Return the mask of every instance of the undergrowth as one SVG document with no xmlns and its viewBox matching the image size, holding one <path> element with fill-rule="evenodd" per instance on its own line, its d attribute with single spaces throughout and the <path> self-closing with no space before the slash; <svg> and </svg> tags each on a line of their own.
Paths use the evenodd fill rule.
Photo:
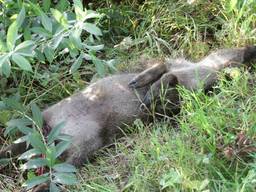
<svg viewBox="0 0 256 192">
<path fill-rule="evenodd" d="M 256 102 L 255 71 L 253 67 L 249 73 L 247 69 L 238 70 L 234 78 L 229 81 L 220 73 L 220 81 L 211 93 L 206 94 L 202 91 L 190 92 L 182 88 L 179 89 L 183 102 L 180 114 L 174 117 L 176 123 L 167 120 L 157 121 L 148 125 L 138 120 L 131 126 L 127 127 L 126 135 L 111 146 L 96 153 L 95 158 L 92 162 L 85 165 L 78 174 L 79 183 L 67 189 L 71 191 L 234 191 L 255 191 L 256 187 L 255 181 L 256 177 L 255 160 Z M 228 1 L 222 0 L 205 1 L 201 0 L 188 1 L 182 0 L 123 0 L 119 4 L 108 0 L 100 1 L 93 0 L 87 7 L 103 15 L 97 22 L 97 26 L 102 30 L 103 37 L 98 41 L 104 44 L 104 49 L 92 53 L 97 55 L 96 61 L 119 70 L 129 71 L 136 66 L 136 62 L 142 55 L 158 57 L 163 56 L 173 57 L 184 56 L 196 61 L 211 51 L 221 47 L 237 47 L 256 43 L 256 4 L 254 0 L 232 0 Z M 34 69 L 29 75 L 16 67 L 12 68 L 11 77 L 1 76 L 1 100 L 15 94 L 19 95 L 23 105 L 29 105 L 35 102 L 42 108 L 56 102 L 86 86 L 95 74 L 101 72 L 96 63 L 91 61 L 84 62 L 76 67 L 75 73 L 68 73 L 73 63 L 78 59 L 78 55 L 69 59 L 56 53 L 55 60 L 51 63 L 46 59 L 43 64 L 29 59 Z M 6 191 L 11 191 L 18 186 L 7 177 L 3 176 L 3 181 Z M 4 127 L 13 114 L 1 113 L 0 126 Z M 5 140 L 1 135 L 1 144 L 10 143 L 12 139 Z M 24 182 L 24 177 L 15 177 L 19 183 Z M 4 26 L 9 26 L 13 19 L 3 22 Z M 18 14 L 22 6 L 18 7 L 11 11 Z M 58 5 L 52 4 L 53 9 L 58 9 Z M 72 6 L 68 4 L 67 10 L 72 10 Z M 49 18 L 52 12 L 47 11 Z"/>
</svg>

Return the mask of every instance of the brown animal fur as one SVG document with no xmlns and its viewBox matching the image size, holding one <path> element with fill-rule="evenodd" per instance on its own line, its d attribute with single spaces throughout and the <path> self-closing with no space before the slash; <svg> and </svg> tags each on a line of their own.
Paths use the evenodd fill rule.
<svg viewBox="0 0 256 192">
<path fill-rule="evenodd" d="M 137 118 L 145 119 L 149 116 L 139 108 L 142 99 L 146 104 L 150 104 L 152 96 L 158 96 L 161 85 L 165 85 L 171 88 L 168 93 L 168 98 L 170 101 L 170 115 L 178 108 L 179 102 L 179 97 L 178 92 L 175 88 L 177 84 L 181 85 L 191 90 L 196 90 L 200 88 L 206 89 L 210 88 L 217 79 L 217 72 L 226 67 L 238 66 L 256 57 L 256 47 L 245 47 L 243 48 L 227 49 L 216 51 L 200 61 L 196 63 L 192 63 L 183 59 L 160 61 L 156 61 L 152 67 L 140 73 L 115 75 L 104 78 L 92 84 L 80 92 L 65 99 L 45 110 L 43 113 L 45 124 L 50 127 L 54 127 L 60 122 L 65 121 L 66 123 L 61 132 L 72 136 L 72 145 L 65 153 L 65 157 L 68 162 L 76 166 L 80 166 L 98 149 L 112 142 L 114 138 L 120 135 L 122 126 L 126 124 L 130 125 Z M 0 152 L 0 158 L 6 157 L 6 153 L 9 149 L 16 155 L 24 151 L 24 145 L 13 145 Z"/>
</svg>

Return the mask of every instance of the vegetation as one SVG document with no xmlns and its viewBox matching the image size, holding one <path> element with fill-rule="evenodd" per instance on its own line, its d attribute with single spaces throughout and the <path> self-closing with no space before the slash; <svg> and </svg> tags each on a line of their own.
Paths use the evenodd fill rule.
<svg viewBox="0 0 256 192">
<path fill-rule="evenodd" d="M 42 121 L 39 109 L 56 102 L 82 88 L 92 79 L 120 70 L 131 71 L 136 65 L 136 61 L 141 55 L 154 56 L 185 56 L 192 59 L 199 59 L 211 50 L 221 47 L 233 47 L 256 44 L 256 4 L 254 0 L 214 0 L 210 1 L 196 0 L 185 1 L 163 0 L 123 0 L 120 4 L 109 1 L 93 1 L 87 5 L 87 11 L 84 10 L 80 1 L 74 1 L 73 6 L 66 0 L 62 0 L 55 3 L 48 1 L 34 1 L 2 1 L 0 15 L 0 45 L 1 99 L 0 130 L 8 136 L 7 141 L 2 134 L 0 140 L 5 146 L 19 137 L 18 141 L 25 140 L 32 144 L 35 153 L 45 155 L 46 161 L 41 159 L 37 162 L 29 156 L 19 164 L 29 170 L 20 172 L 15 164 L 9 162 L 4 170 L 7 175 L 15 176 L 14 173 L 20 173 L 14 178 L 20 184 L 25 182 L 30 187 L 34 184 L 50 179 L 55 190 L 60 183 L 69 184 L 75 183 L 74 168 L 68 165 L 62 166 L 56 158 L 68 145 L 68 138 L 58 134 L 61 124 L 45 141 L 41 131 Z M 139 120 L 127 128 L 126 135 L 112 146 L 97 152 L 94 160 L 87 164 L 77 173 L 78 183 L 69 187 L 70 191 L 207 191 L 255 191 L 256 168 L 255 164 L 256 104 L 255 69 L 237 69 L 220 74 L 221 81 L 216 86 L 212 93 L 206 95 L 203 91 L 189 92 L 181 87 L 179 91 L 183 100 L 183 106 L 179 115 L 169 119 L 157 120 L 148 126 Z M 16 186 L 9 177 L 0 175 L 0 186 L 6 191 L 12 191 Z M 37 177 L 34 167 L 45 167 L 45 175 Z M 53 139 L 63 138 L 62 147 L 52 144 Z M 225 77 L 227 73 L 232 78 L 228 81 Z M 5 159 L 1 163 L 8 163 Z M 22 136 L 17 130 L 23 132 Z"/>
</svg>

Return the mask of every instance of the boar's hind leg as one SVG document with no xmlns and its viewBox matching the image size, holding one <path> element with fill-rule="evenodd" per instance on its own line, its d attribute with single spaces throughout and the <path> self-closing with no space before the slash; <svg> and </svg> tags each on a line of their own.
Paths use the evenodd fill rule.
<svg viewBox="0 0 256 192">
<path fill-rule="evenodd" d="M 129 87 L 134 88 L 140 88 L 145 86 L 158 80 L 163 74 L 167 72 L 167 66 L 162 62 L 158 62 L 151 67 L 138 74 L 138 75 L 129 82 Z"/>
</svg>

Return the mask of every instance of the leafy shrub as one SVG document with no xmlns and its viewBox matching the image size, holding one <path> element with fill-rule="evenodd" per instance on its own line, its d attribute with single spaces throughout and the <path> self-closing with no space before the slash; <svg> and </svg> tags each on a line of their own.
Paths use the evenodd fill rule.
<svg viewBox="0 0 256 192">
<path fill-rule="evenodd" d="M 74 0 L 74 13 L 70 10 L 65 10 L 65 6 L 58 9 L 58 5 L 54 8 L 50 8 L 51 4 L 51 1 L 44 1 L 43 7 L 46 12 L 43 11 L 38 3 L 33 3 L 30 1 L 19 5 L 13 5 L 9 2 L 4 3 L 3 5 L 7 15 L 12 14 L 12 17 L 3 17 L 4 23 L 1 27 L 0 46 L 0 73 L 4 76 L 9 77 L 14 66 L 18 66 L 20 70 L 31 72 L 33 71 L 33 64 L 39 63 L 42 64 L 50 64 L 54 62 L 59 62 L 59 57 L 64 57 L 67 62 L 73 63 L 70 69 L 70 73 L 75 73 L 82 63 L 83 59 L 92 61 L 96 66 L 97 71 L 102 77 L 105 72 L 105 63 L 97 58 L 95 53 L 103 49 L 104 45 L 98 43 L 103 32 L 97 27 L 97 23 L 101 15 L 91 10 L 84 10 L 82 3 L 78 0 Z M 17 6 L 21 9 L 18 14 L 9 13 L 8 10 L 10 6 L 12 11 Z M 59 1 L 62 2 L 68 2 L 64 1 Z"/>
</svg>

